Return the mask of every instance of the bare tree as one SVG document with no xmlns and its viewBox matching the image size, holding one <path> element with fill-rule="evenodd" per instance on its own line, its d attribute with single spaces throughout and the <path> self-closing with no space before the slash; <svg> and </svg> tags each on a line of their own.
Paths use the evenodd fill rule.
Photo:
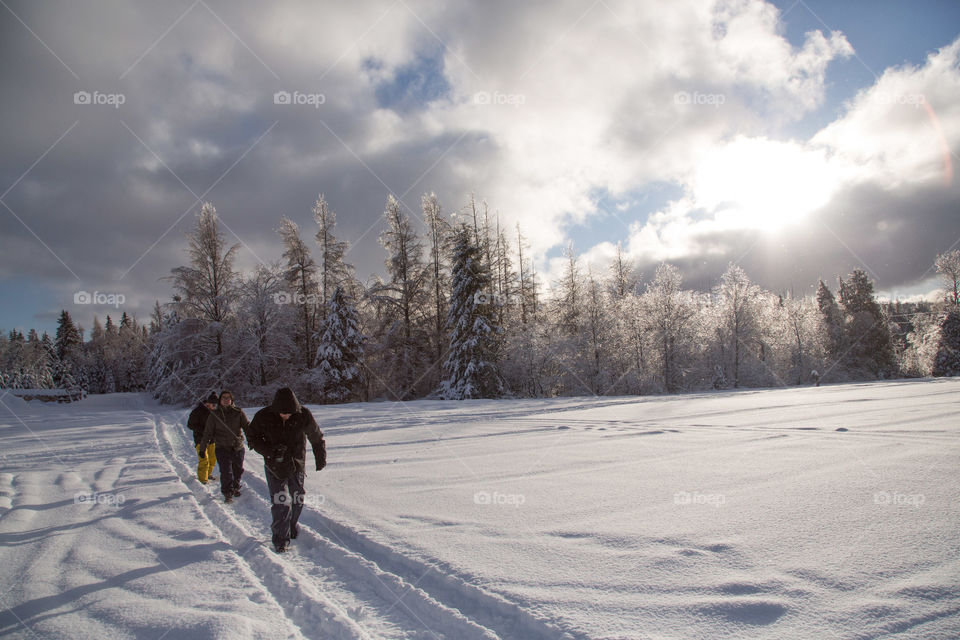
<svg viewBox="0 0 960 640">
<path fill-rule="evenodd" d="M 278 230 L 283 240 L 284 248 L 283 258 L 287 260 L 283 277 L 293 295 L 285 301 L 295 304 L 298 310 L 298 340 L 305 369 L 312 369 L 315 353 L 314 338 L 318 324 L 318 306 L 316 277 L 318 266 L 311 254 L 310 248 L 302 239 L 298 225 L 284 217 Z"/>
<path fill-rule="evenodd" d="M 740 383 L 741 362 L 747 346 L 756 339 L 760 329 L 757 305 L 761 295 L 761 289 L 752 283 L 743 269 L 731 262 L 714 291 L 717 301 L 719 317 L 718 334 L 722 347 L 721 351 L 725 353 L 729 350 L 732 355 L 732 368 L 733 384 L 736 389 Z"/>
<path fill-rule="evenodd" d="M 960 250 L 954 250 L 937 256 L 935 262 L 935 269 L 939 273 L 947 291 L 947 302 L 955 308 L 960 308 Z"/>
<path fill-rule="evenodd" d="M 445 328 L 448 302 L 445 292 L 449 286 L 445 257 L 450 248 L 451 229 L 449 224 L 442 218 L 440 201 L 434 192 L 423 195 L 421 201 L 424 218 L 427 224 L 430 244 L 430 294 L 433 299 L 433 316 L 432 329 L 435 352 L 436 382 L 438 385 L 443 375 L 443 358 L 447 343 Z"/>
<path fill-rule="evenodd" d="M 399 202 L 390 194 L 383 214 L 389 228 L 380 235 L 380 242 L 388 253 L 386 264 L 389 280 L 374 285 L 369 292 L 371 299 L 383 309 L 383 346 L 389 360 L 390 380 L 399 384 L 400 388 L 398 395 L 402 398 L 412 397 L 419 375 L 425 338 L 422 334 L 427 302 L 426 282 L 430 271 L 423 262 L 423 247 L 407 215 L 402 210 Z"/>
<path fill-rule="evenodd" d="M 635 292 L 639 279 L 635 274 L 635 268 L 631 261 L 624 256 L 621 243 L 617 242 L 616 253 L 612 261 L 610 268 L 608 284 L 608 290 L 613 297 L 618 300 L 623 300 L 626 296 Z"/>
<path fill-rule="evenodd" d="M 655 347 L 659 351 L 663 389 L 669 392 L 679 390 L 682 374 L 680 364 L 696 308 L 685 292 L 681 290 L 682 276 L 679 270 L 675 266 L 663 263 L 657 269 L 653 280 L 647 287 L 641 299 L 642 308 L 650 326 L 650 331 Z"/>
<path fill-rule="evenodd" d="M 189 317 L 197 318 L 216 324 L 215 330 L 216 356 L 223 354 L 223 325 L 231 313 L 231 306 L 236 296 L 238 276 L 233 267 L 239 243 L 228 248 L 219 229 L 217 213 L 212 203 L 204 203 L 198 215 L 193 231 L 187 235 L 190 264 L 173 269 L 169 278 L 180 297 L 180 305 Z"/>
<path fill-rule="evenodd" d="M 330 207 L 321 193 L 313 207 L 313 216 L 318 226 L 318 230 L 315 237 L 320 250 L 317 260 L 318 268 L 318 284 L 321 298 L 318 302 L 317 307 L 321 319 L 325 319 L 327 311 L 327 304 L 336 286 L 343 285 L 348 292 L 353 288 L 347 286 L 352 278 L 352 266 L 344 262 L 344 257 L 349 248 L 349 243 L 337 239 L 334 234 L 336 223 L 336 214 Z"/>
</svg>

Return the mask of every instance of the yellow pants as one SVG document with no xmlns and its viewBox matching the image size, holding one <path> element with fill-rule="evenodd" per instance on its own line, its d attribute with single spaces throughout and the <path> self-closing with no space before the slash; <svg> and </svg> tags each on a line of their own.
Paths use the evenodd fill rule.
<svg viewBox="0 0 960 640">
<path fill-rule="evenodd" d="M 197 476 L 199 481 L 203 483 L 207 482 L 215 467 L 216 463 L 215 444 L 212 443 L 207 446 L 205 458 L 199 458 L 197 470 Z M 200 449 L 200 445 L 195 446 L 199 456 Z"/>
</svg>

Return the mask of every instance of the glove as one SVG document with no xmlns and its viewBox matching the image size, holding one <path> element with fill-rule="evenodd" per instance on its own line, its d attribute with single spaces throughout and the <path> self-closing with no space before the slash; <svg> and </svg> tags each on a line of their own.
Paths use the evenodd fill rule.
<svg viewBox="0 0 960 640">
<path fill-rule="evenodd" d="M 206 458 L 206 452 L 205 447 L 203 450 L 198 444 L 197 447 L 198 459 L 202 460 Z"/>
<path fill-rule="evenodd" d="M 324 456 L 322 457 L 317 457 L 316 460 L 316 470 L 319 471 L 323 469 L 326 465 L 326 457 Z"/>
</svg>

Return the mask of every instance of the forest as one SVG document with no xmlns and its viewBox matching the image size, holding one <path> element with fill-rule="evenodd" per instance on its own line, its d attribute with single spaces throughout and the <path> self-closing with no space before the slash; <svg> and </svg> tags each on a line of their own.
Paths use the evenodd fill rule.
<svg viewBox="0 0 960 640">
<path fill-rule="evenodd" d="M 384 271 L 361 283 L 347 259 L 349 244 L 336 236 L 336 214 L 321 194 L 312 209 L 315 228 L 306 231 L 284 217 L 276 230 L 283 251 L 280 258 L 244 274 L 235 268 L 241 245 L 228 243 L 213 205 L 205 202 L 187 236 L 186 261 L 169 272 L 170 300 L 156 302 L 147 322 L 127 314 L 95 320 L 89 332 L 75 323 L 68 310 L 61 311 L 55 336 L 17 330 L 0 333 L 0 389 L 82 389 L 92 393 L 147 390 L 165 403 L 192 403 L 212 390 L 230 389 L 246 404 L 265 404 L 277 388 L 290 385 L 305 402 L 324 403 L 425 398 L 470 398 L 635 395 L 960 374 L 960 250 L 937 255 L 933 264 L 944 285 L 940 301 L 910 303 L 877 301 L 869 275 L 860 268 L 830 284 L 821 278 L 813 298 L 763 290 L 738 264 L 731 263 L 709 292 L 686 289 L 679 268 L 663 262 L 645 280 L 620 248 L 603 274 L 586 267 L 569 244 L 565 250 L 563 275 L 547 288 L 536 271 L 521 229 L 502 229 L 485 204 L 473 200 L 452 215 L 445 215 L 435 193 L 423 194 L 419 215 L 406 212 L 392 195 L 386 199 L 380 243 L 384 251 Z"/>
</svg>

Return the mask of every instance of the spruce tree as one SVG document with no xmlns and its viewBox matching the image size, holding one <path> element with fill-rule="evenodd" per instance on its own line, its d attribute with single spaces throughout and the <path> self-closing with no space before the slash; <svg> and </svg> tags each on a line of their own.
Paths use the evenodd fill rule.
<svg viewBox="0 0 960 640">
<path fill-rule="evenodd" d="M 500 329 L 495 322 L 495 312 L 490 300 L 484 295 L 490 284 L 490 274 L 484 264 L 481 249 L 475 242 L 472 229 L 462 224 L 455 232 L 452 260 L 452 289 L 447 325 L 450 336 L 449 354 L 444 367 L 446 378 L 441 385 L 440 396 L 449 399 L 494 398 L 504 395 L 504 383 L 498 370 Z"/>
<path fill-rule="evenodd" d="M 319 345 L 316 356 L 317 364 L 315 371 L 324 401 L 330 403 L 348 402 L 359 399 L 364 383 L 361 361 L 365 339 L 360 330 L 358 314 L 349 297 L 342 286 L 337 285 L 327 306 L 326 318 L 321 326 Z"/>
<path fill-rule="evenodd" d="M 876 377 L 883 377 L 895 372 L 896 364 L 891 335 L 886 318 L 880 306 L 875 300 L 873 284 L 863 270 L 855 268 L 847 282 L 840 280 L 840 300 L 845 316 L 845 342 L 849 345 L 850 365 L 861 373 L 868 372 Z"/>
<path fill-rule="evenodd" d="M 66 310 L 62 310 L 57 326 L 55 345 L 57 355 L 60 360 L 71 360 L 76 358 L 82 345 L 80 334 L 70 315 Z M 22 333 L 18 338 L 22 341 Z"/>
</svg>

